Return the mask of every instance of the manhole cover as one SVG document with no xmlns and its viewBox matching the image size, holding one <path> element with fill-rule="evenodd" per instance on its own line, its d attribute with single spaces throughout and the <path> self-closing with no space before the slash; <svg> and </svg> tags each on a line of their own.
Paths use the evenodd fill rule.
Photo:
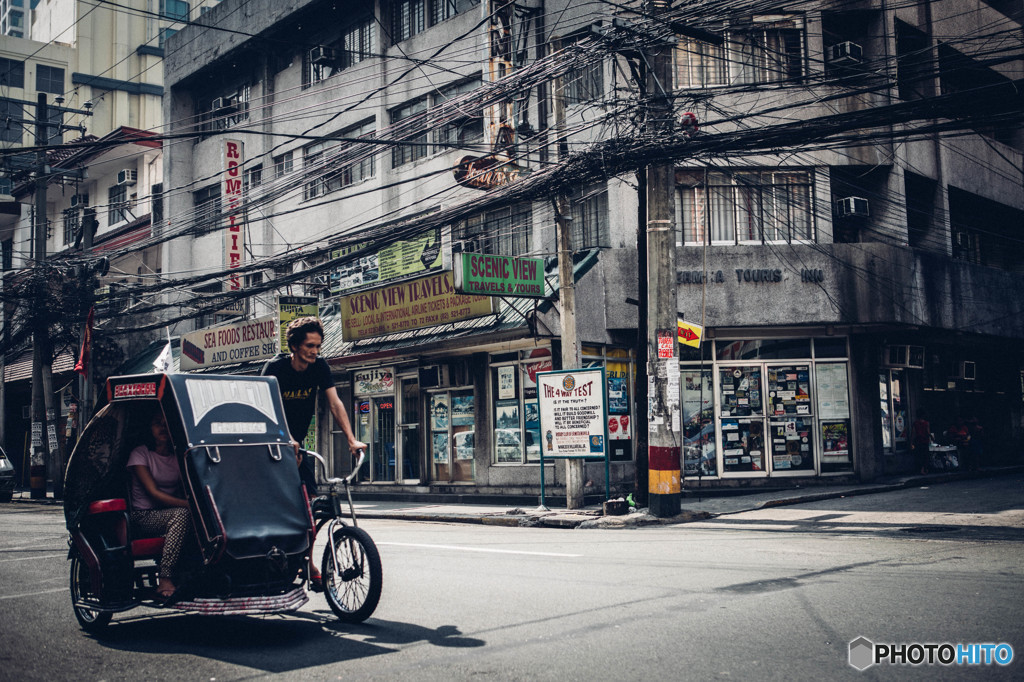
<svg viewBox="0 0 1024 682">
<path fill-rule="evenodd" d="M 899 529 L 900 532 L 913 533 L 934 533 L 956 531 L 960 528 L 953 526 L 948 526 L 934 525 L 932 526 L 919 526 L 903 528 Z"/>
</svg>

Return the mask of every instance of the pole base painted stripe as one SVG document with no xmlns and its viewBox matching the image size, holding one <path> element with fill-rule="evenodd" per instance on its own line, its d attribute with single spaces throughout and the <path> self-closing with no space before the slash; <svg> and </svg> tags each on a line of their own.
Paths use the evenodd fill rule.
<svg viewBox="0 0 1024 682">
<path fill-rule="evenodd" d="M 681 451 L 680 447 L 669 447 L 650 445 L 648 449 L 648 453 L 649 469 L 668 471 L 674 470 L 678 473 L 680 469 Z"/>
<path fill-rule="evenodd" d="M 679 495 L 681 491 L 680 473 L 680 469 L 670 470 L 658 470 L 650 469 L 648 476 L 648 490 L 651 495 Z"/>
<path fill-rule="evenodd" d="M 661 495 L 651 494 L 649 497 L 649 512 L 654 516 L 661 518 L 669 518 L 679 515 L 681 511 L 681 497 L 679 493 L 668 495 Z"/>
</svg>

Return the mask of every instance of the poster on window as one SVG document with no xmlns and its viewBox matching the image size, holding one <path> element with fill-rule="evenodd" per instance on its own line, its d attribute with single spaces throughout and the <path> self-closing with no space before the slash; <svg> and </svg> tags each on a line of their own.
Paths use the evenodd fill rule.
<svg viewBox="0 0 1024 682">
<path fill-rule="evenodd" d="M 431 396 L 431 406 L 430 410 L 431 416 L 431 430 L 448 430 L 450 411 L 448 401 L 448 395 L 443 393 Z"/>
<path fill-rule="evenodd" d="M 449 440 L 448 435 L 445 431 L 444 433 L 432 433 L 433 462 L 436 464 L 449 464 L 449 458 L 448 444 Z"/>
<path fill-rule="evenodd" d="M 777 471 L 788 470 L 806 470 L 814 468 L 811 420 L 807 419 L 798 418 L 779 422 L 772 422 L 770 429 L 771 438 L 772 464 L 773 469 Z"/>
<path fill-rule="evenodd" d="M 846 463 L 850 460 L 849 441 L 849 420 L 833 422 L 823 422 L 821 426 L 822 430 L 822 456 L 823 462 L 836 463 Z"/>
<path fill-rule="evenodd" d="M 497 368 L 498 384 L 498 400 L 504 400 L 516 398 L 515 389 L 515 366 L 506 366 Z"/>
<path fill-rule="evenodd" d="M 610 415 L 608 418 L 608 432 L 609 440 L 615 441 L 620 440 L 627 440 L 631 439 L 631 418 L 627 415 Z"/>
<path fill-rule="evenodd" d="M 464 426 L 470 426 L 474 424 L 474 394 L 452 396 L 451 417 L 451 423 L 453 427 Z"/>
<path fill-rule="evenodd" d="M 823 419 L 848 419 L 850 415 L 848 380 L 847 367 L 845 363 L 820 363 L 815 368 L 819 415 Z"/>
<path fill-rule="evenodd" d="M 538 372 L 552 371 L 552 364 L 550 354 L 550 350 L 546 348 L 538 348 L 530 352 L 529 361 L 523 363 L 523 397 L 527 399 L 536 399 L 537 395 L 536 382 L 536 376 Z"/>
</svg>

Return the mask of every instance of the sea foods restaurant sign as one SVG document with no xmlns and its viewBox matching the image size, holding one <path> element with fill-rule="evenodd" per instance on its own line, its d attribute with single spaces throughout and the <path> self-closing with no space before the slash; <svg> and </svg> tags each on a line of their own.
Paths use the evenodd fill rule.
<svg viewBox="0 0 1024 682">
<path fill-rule="evenodd" d="M 465 253 L 457 254 L 453 261 L 456 292 L 495 296 L 544 297 L 544 259 Z"/>
<path fill-rule="evenodd" d="M 492 297 L 460 294 L 455 290 L 451 271 L 446 272 L 346 296 L 341 299 L 343 337 L 347 342 L 387 334 L 439 325 L 492 314 L 495 310 Z"/>
<path fill-rule="evenodd" d="M 273 358 L 278 352 L 278 320 L 276 315 L 270 315 L 253 320 L 201 330 L 183 336 L 180 360 L 180 370 L 185 371 L 229 364 Z"/>
</svg>

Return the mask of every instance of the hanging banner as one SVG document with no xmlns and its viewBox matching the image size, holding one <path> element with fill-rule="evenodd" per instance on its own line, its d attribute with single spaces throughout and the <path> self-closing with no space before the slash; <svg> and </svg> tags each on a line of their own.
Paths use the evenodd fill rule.
<svg viewBox="0 0 1024 682">
<path fill-rule="evenodd" d="M 287 327 L 293 320 L 304 317 L 319 317 L 318 301 L 317 297 L 299 296 L 279 296 L 278 303 L 278 316 L 280 331 L 280 352 L 285 353 L 290 352 L 286 339 Z"/>
<path fill-rule="evenodd" d="M 411 238 L 390 243 L 355 259 L 332 271 L 330 275 L 330 292 L 334 294 L 350 292 L 384 284 L 395 280 L 442 270 L 444 260 L 441 245 L 441 233 L 439 227 Z M 351 249 L 340 249 L 332 252 L 331 258 L 342 258 Z"/>
<path fill-rule="evenodd" d="M 463 295 L 454 290 L 451 271 L 445 271 L 438 274 L 346 296 L 341 299 L 341 307 L 344 341 L 351 341 L 386 334 L 457 322 L 462 320 L 489 315 L 495 311 L 492 297 Z"/>
<path fill-rule="evenodd" d="M 241 208 L 242 202 L 242 183 L 241 168 L 244 161 L 243 154 L 243 143 L 238 140 L 224 140 L 224 173 L 222 190 L 223 212 L 227 220 L 227 229 L 225 233 L 225 265 L 228 270 L 238 268 L 242 262 L 244 247 L 243 221 Z M 228 279 L 228 291 L 236 291 L 241 289 L 241 276 L 232 273 Z"/>
</svg>

